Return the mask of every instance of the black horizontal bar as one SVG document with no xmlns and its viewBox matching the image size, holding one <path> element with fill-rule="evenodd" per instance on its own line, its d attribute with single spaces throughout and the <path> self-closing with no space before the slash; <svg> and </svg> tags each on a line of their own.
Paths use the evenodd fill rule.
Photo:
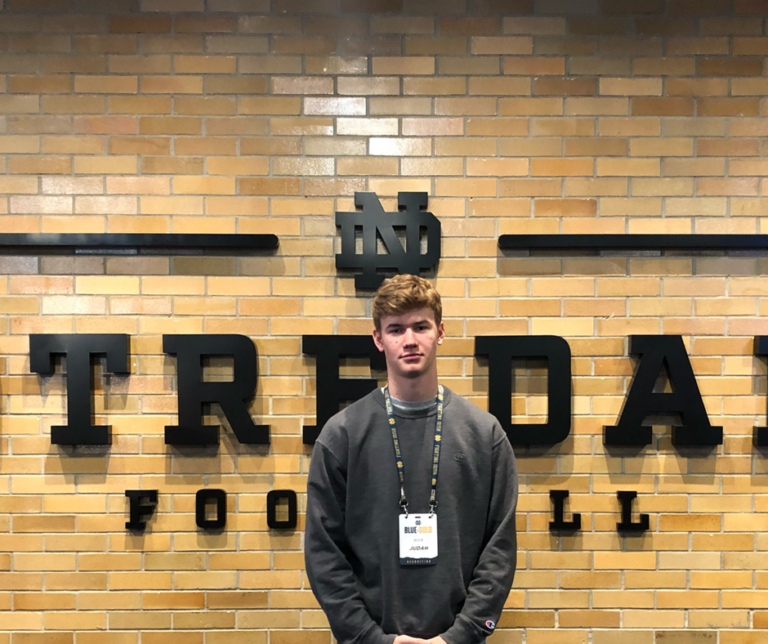
<svg viewBox="0 0 768 644">
<path fill-rule="evenodd" d="M 499 236 L 498 244 L 500 249 L 507 250 L 683 250 L 753 250 L 768 249 L 768 235 L 752 234 L 560 234 L 546 235 L 524 234 L 507 234 Z"/>
<path fill-rule="evenodd" d="M 241 251 L 274 249 L 278 247 L 278 237 L 273 234 L 190 234 L 182 233 L 160 234 L 110 233 L 103 234 L 81 233 L 9 233 L 0 235 L 0 250 L 18 252 L 44 251 L 50 253 L 67 254 L 85 251 L 95 253 L 102 251 L 106 253 L 118 251 L 134 251 L 139 254 L 148 251 L 154 252 L 162 250 L 170 252 L 179 251 L 187 252 L 212 250 L 237 252 Z"/>
</svg>

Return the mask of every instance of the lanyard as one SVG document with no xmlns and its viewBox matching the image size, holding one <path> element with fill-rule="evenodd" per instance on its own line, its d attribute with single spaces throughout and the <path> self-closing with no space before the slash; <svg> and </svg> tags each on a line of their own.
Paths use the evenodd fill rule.
<svg viewBox="0 0 768 644">
<path fill-rule="evenodd" d="M 435 425 L 435 430 L 432 465 L 432 476 L 430 502 L 430 516 L 434 513 L 437 506 L 436 495 L 442 436 L 443 406 L 444 396 L 443 388 L 440 384 L 438 388 L 438 401 Z M 408 504 L 404 489 L 404 468 L 397 430 L 396 422 L 388 386 L 384 390 L 385 404 L 394 447 L 396 464 L 400 481 L 400 506 L 407 517 L 408 513 Z"/>
</svg>

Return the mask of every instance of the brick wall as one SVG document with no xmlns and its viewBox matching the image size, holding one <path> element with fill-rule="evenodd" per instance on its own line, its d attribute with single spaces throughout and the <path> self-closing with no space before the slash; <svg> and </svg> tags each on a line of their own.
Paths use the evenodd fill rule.
<svg viewBox="0 0 768 644">
<path fill-rule="evenodd" d="M 304 491 L 310 449 L 302 445 L 301 428 L 314 420 L 315 359 L 301 355 L 302 334 L 369 333 L 370 297 L 334 268 L 335 210 L 351 210 L 354 191 L 376 191 L 391 211 L 398 191 L 426 191 L 443 228 L 443 256 L 435 281 L 444 296 L 448 334 L 439 362 L 445 384 L 486 406 L 488 364 L 474 358 L 473 337 L 484 334 L 555 334 L 567 337 L 573 352 L 574 423 L 570 438 L 547 452 L 518 452 L 521 475 L 519 573 L 493 642 L 507 644 L 755 644 L 768 638 L 768 462 L 750 442 L 754 425 L 765 425 L 766 365 L 752 354 L 752 336 L 768 332 L 765 255 L 503 255 L 496 240 L 503 233 L 764 233 L 766 52 L 765 0 L 508 0 L 3 0 L 0 22 L 0 232 L 184 232 L 275 233 L 281 237 L 278 254 L 241 257 L 0 256 L 0 644 L 324 644 L 331 638 L 302 572 L 301 531 L 287 534 L 267 530 L 265 492 L 276 487 Z M 225 430 L 219 447 L 179 450 L 163 445 L 163 427 L 176 422 L 176 362 L 162 351 L 162 333 L 240 333 L 252 336 L 260 354 L 260 382 L 252 410 L 257 422 L 271 425 L 270 449 L 243 447 Z M 637 453 L 605 451 L 601 427 L 616 423 L 633 370 L 628 334 L 683 334 L 711 421 L 724 427 L 725 443 L 710 453 L 682 453 L 671 446 L 669 426 L 657 425 L 655 444 Z M 50 379 L 30 374 L 28 334 L 106 331 L 131 334 L 131 377 L 95 376 L 97 423 L 113 425 L 114 442 L 107 451 L 55 448 L 49 434 L 66 410 L 61 365 Z M 230 492 L 226 532 L 209 536 L 194 527 L 194 493 L 205 486 Z M 144 537 L 125 531 L 128 488 L 159 489 L 159 509 Z M 545 420 L 540 366 L 519 370 L 516 420 Z M 583 531 L 571 537 L 550 536 L 550 488 L 569 489 L 571 510 L 582 513 Z M 637 511 L 649 513 L 651 530 L 640 538 L 617 535 L 618 489 L 638 490 Z M 344 374 L 369 375 L 368 363 L 349 361 Z M 226 378 L 230 364 L 212 361 L 210 376 Z"/>
</svg>

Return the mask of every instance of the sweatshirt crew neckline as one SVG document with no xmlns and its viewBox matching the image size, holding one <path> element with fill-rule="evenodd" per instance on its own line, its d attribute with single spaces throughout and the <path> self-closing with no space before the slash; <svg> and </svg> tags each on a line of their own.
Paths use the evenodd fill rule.
<svg viewBox="0 0 768 644">
<path fill-rule="evenodd" d="M 416 418 L 427 417 L 435 415 L 437 411 L 437 396 L 432 400 L 415 402 L 404 401 L 391 397 L 394 411 L 396 416 L 404 418 Z M 374 390 L 373 395 L 375 400 L 382 408 L 386 409 L 386 406 L 383 391 L 383 387 Z M 451 392 L 447 387 L 443 386 L 444 394 L 444 407 L 449 404 L 451 397 Z"/>
</svg>

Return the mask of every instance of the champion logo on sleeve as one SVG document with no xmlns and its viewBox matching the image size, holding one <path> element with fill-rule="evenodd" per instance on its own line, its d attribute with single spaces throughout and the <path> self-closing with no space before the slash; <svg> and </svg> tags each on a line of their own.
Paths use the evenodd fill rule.
<svg viewBox="0 0 768 644">
<path fill-rule="evenodd" d="M 492 630 L 495 629 L 495 625 L 496 626 L 494 622 L 490 620 L 489 620 L 485 622 L 486 627 L 487 627 Z"/>
</svg>

